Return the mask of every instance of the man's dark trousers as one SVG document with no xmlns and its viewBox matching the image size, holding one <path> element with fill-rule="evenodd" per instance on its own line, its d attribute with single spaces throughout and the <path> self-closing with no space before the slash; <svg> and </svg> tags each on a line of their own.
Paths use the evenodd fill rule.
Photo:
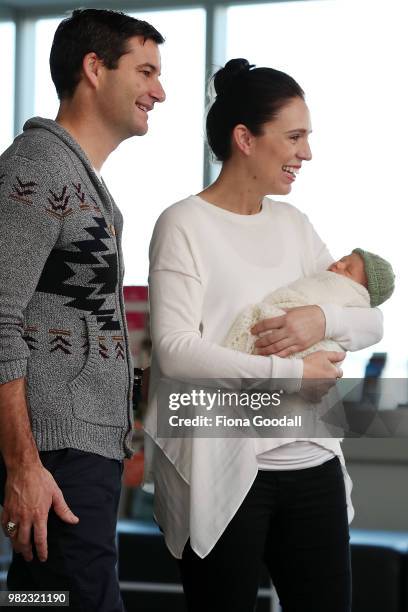
<svg viewBox="0 0 408 612">
<path fill-rule="evenodd" d="M 33 562 L 25 562 L 21 554 L 14 554 L 8 575 L 7 584 L 9 590 L 30 591 L 37 590 L 70 591 L 70 610 L 77 612 L 123 612 L 117 575 L 116 524 L 123 462 L 70 448 L 61 450 L 40 452 L 40 457 L 43 464 L 51 473 L 59 486 L 70 509 L 80 519 L 77 525 L 66 524 L 51 509 L 48 522 L 48 559 L 45 563 L 38 560 L 33 544 L 34 558 Z M 0 455 L 0 503 L 3 502 L 5 476 L 5 469 Z"/>
</svg>

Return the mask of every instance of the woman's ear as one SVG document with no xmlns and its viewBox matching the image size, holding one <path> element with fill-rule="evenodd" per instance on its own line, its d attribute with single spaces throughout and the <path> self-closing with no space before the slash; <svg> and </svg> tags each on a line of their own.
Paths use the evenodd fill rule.
<svg viewBox="0 0 408 612">
<path fill-rule="evenodd" d="M 248 156 L 251 152 L 254 138 L 252 133 L 250 131 L 244 124 L 239 124 L 234 127 L 232 134 L 233 143 L 244 155 Z"/>
</svg>

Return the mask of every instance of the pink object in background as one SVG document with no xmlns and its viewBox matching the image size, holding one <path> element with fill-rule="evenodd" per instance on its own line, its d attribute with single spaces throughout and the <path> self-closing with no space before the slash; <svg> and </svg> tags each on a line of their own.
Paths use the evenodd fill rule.
<svg viewBox="0 0 408 612">
<path fill-rule="evenodd" d="M 126 286 L 124 289 L 124 294 L 127 322 L 129 331 L 130 345 L 131 351 L 135 361 L 135 366 L 144 368 L 149 366 L 149 356 L 145 349 L 145 345 L 149 340 L 149 320 L 148 297 L 148 286 Z"/>
</svg>

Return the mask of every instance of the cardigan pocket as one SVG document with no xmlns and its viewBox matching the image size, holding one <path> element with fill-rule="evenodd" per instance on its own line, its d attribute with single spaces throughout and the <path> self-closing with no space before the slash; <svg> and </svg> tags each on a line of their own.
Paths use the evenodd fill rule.
<svg viewBox="0 0 408 612">
<path fill-rule="evenodd" d="M 127 363 L 125 358 L 119 360 L 115 358 L 113 354 L 109 354 L 108 340 L 105 336 L 101 336 L 96 319 L 90 315 L 85 315 L 86 331 L 89 348 L 87 358 L 83 367 L 77 376 L 68 385 L 72 398 L 73 414 L 76 418 L 90 423 L 111 426 L 124 426 L 127 422 L 127 401 L 129 382 Z"/>
</svg>

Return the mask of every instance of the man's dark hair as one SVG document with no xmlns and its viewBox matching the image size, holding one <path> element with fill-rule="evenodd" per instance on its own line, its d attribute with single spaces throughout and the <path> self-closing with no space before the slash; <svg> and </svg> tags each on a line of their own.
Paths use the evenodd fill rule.
<svg viewBox="0 0 408 612">
<path fill-rule="evenodd" d="M 94 52 L 103 61 L 108 70 L 117 68 L 119 58 L 128 51 L 127 40 L 135 36 L 141 36 L 145 40 L 151 39 L 158 44 L 164 43 L 164 38 L 155 28 L 145 21 L 139 20 L 118 11 L 99 9 L 75 9 L 71 16 L 63 20 L 59 25 L 55 33 L 50 55 L 50 66 L 51 74 L 59 99 L 71 98 L 80 80 L 83 58 L 87 53 Z"/>
</svg>

